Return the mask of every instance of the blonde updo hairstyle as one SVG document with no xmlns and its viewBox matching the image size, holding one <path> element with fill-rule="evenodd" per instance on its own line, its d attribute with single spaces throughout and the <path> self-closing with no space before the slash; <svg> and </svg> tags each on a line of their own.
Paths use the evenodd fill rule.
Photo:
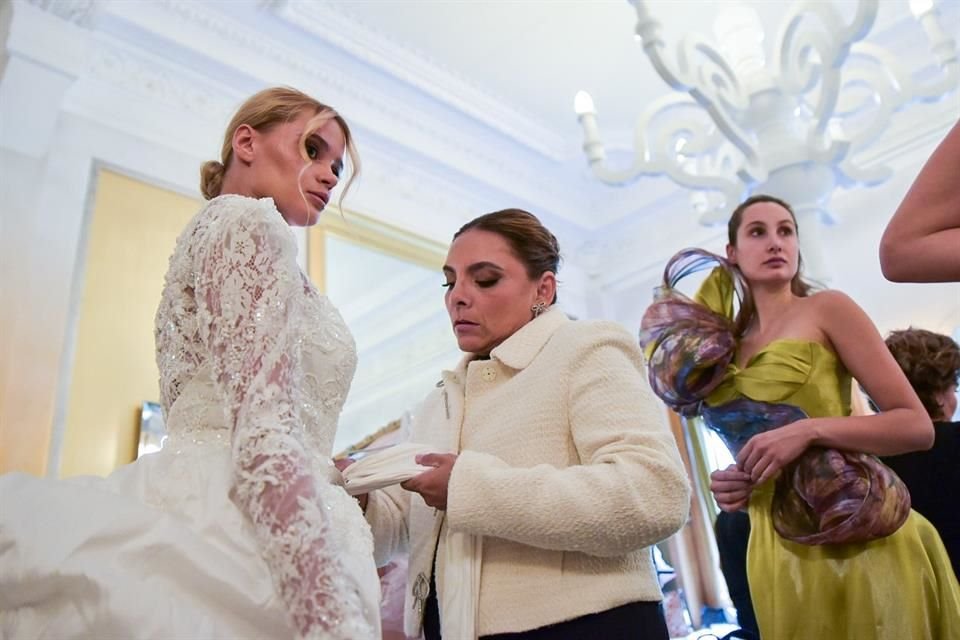
<svg viewBox="0 0 960 640">
<path fill-rule="evenodd" d="M 349 176 L 337 202 L 342 201 L 359 171 L 359 159 L 348 124 L 334 109 L 295 89 L 287 87 L 275 87 L 260 91 L 245 101 L 238 110 L 227 127 L 222 145 L 220 161 L 207 161 L 201 167 L 200 189 L 205 199 L 210 200 L 220 195 L 225 175 L 233 159 L 233 147 L 232 142 L 235 131 L 244 124 L 259 132 L 265 133 L 275 126 L 296 119 L 304 111 L 312 112 L 315 116 L 308 122 L 300 141 L 300 152 L 306 164 L 310 162 L 306 147 L 306 140 L 314 133 L 332 119 L 336 121 L 343 133 L 350 166 Z"/>
</svg>

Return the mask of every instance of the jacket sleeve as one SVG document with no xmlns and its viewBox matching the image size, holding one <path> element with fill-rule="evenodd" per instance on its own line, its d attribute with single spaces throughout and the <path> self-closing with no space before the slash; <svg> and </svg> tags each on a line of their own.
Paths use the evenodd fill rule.
<svg viewBox="0 0 960 640">
<path fill-rule="evenodd" d="M 329 545 L 327 520 L 319 486 L 328 479 L 317 476 L 304 445 L 295 397 L 303 382 L 297 325 L 305 286 L 295 259 L 296 249 L 291 234 L 274 209 L 253 201 L 247 210 L 226 216 L 212 226 L 199 251 L 195 293 L 200 338 L 206 345 L 231 432 L 233 474 L 230 498 L 252 522 L 262 555 L 300 638 L 345 638 L 368 635 L 357 590 L 340 567 L 337 550 Z"/>
<path fill-rule="evenodd" d="M 524 468 L 512 467 L 496 456 L 467 450 L 462 453 L 453 468 L 448 493 L 448 522 L 452 528 L 480 535 L 494 536 L 541 548 L 581 552 L 598 556 L 619 556 L 668 538 L 684 524 L 689 512 L 690 488 L 675 442 L 666 422 L 665 410 L 649 389 L 639 348 L 625 330 L 610 323 L 597 323 L 581 345 L 571 350 L 570 363 L 551 384 L 566 384 L 570 434 L 581 463 L 561 469 L 544 464 Z"/>
</svg>

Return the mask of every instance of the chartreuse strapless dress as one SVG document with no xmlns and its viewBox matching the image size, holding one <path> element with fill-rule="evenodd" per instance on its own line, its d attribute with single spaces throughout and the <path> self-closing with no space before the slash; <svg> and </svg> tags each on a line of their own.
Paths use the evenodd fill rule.
<svg viewBox="0 0 960 640">
<path fill-rule="evenodd" d="M 914 511 L 894 534 L 867 543 L 806 545 L 785 540 L 774 530 L 771 507 L 774 481 L 768 481 L 754 491 L 748 508 L 752 527 L 748 550 L 748 580 L 763 640 L 935 640 L 960 639 L 960 588 L 938 533 L 926 519 Z M 844 416 L 850 413 L 851 376 L 833 352 L 821 344 L 804 340 L 782 339 L 770 343 L 741 368 L 731 364 L 722 383 L 706 399 L 713 406 L 743 397 L 762 402 L 790 404 L 801 408 L 810 417 Z M 944 487 L 945 492 L 959 489 Z"/>
</svg>

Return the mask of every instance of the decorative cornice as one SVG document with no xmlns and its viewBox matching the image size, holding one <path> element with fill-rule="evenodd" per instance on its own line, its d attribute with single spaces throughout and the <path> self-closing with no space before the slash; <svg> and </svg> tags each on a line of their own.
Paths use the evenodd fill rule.
<svg viewBox="0 0 960 640">
<path fill-rule="evenodd" d="M 90 24 L 92 16 L 96 9 L 97 0 L 25 0 L 29 3 L 60 18 L 80 26 L 86 26 Z"/>
<path fill-rule="evenodd" d="M 364 24 L 356 15 L 349 15 L 336 7 L 313 0 L 289 0 L 271 6 L 270 10 L 282 19 L 379 70 L 414 87 L 425 94 L 502 133 L 514 141 L 554 161 L 561 161 L 569 155 L 570 142 L 543 126 L 533 117 L 508 106 L 505 101 L 492 96 L 464 78 L 456 75 L 420 52 L 413 52 L 384 33 Z"/>
<path fill-rule="evenodd" d="M 505 137 L 482 136 L 482 126 L 472 131 L 469 117 L 439 108 L 437 102 L 427 97 L 397 102 L 389 82 L 384 86 L 380 72 L 365 80 L 363 70 L 370 67 L 357 60 L 357 70 L 345 70 L 330 60 L 331 55 L 264 35 L 263 30 L 244 22 L 246 13 L 234 15 L 208 3 L 164 0 L 149 2 L 98 2 L 97 11 L 109 18 L 104 27 L 79 28 L 63 20 L 31 21 L 30 32 L 22 30 L 18 41 L 25 54 L 75 74 L 98 80 L 100 93 L 118 88 L 116 97 L 100 96 L 91 87 L 68 109 L 120 129 L 137 122 L 141 129 L 132 133 L 153 138 L 136 117 L 110 118 L 133 97 L 198 116 L 194 121 L 180 115 L 178 122 L 158 125 L 186 129 L 222 124 L 242 98 L 235 87 L 251 83 L 224 82 L 219 75 L 223 66 L 260 84 L 284 82 L 322 93 L 351 117 L 364 151 L 374 146 L 391 150 L 393 165 L 383 168 L 383 174 L 415 163 L 423 171 L 472 194 L 469 200 L 526 203 L 580 225 L 576 217 L 583 208 L 573 203 L 587 200 L 584 193 L 554 178 L 556 165 L 529 151 L 513 144 Z M 42 42 L 68 36 L 83 43 L 83 56 L 63 55 L 42 46 Z M 162 56 L 142 44 L 144 31 L 167 41 L 170 52 Z M 415 181 L 403 186 L 421 209 L 428 203 Z M 23 5 L 41 16 L 54 16 L 47 5 Z M 236 61 L 244 59 L 253 60 L 241 70 Z M 37 38 L 36 27 L 42 27 L 44 38 Z"/>
<path fill-rule="evenodd" d="M 575 216 L 583 209 L 575 203 L 587 200 L 580 193 L 547 176 L 556 165 L 541 157 L 539 164 L 530 153 L 519 153 L 508 144 L 492 142 L 482 135 L 465 132 L 463 122 L 429 112 L 428 105 L 398 103 L 394 94 L 373 79 L 367 82 L 332 66 L 325 66 L 322 56 L 310 55 L 302 49 L 263 37 L 262 32 L 201 3 L 182 0 L 161 0 L 158 6 L 179 19 L 181 23 L 201 28 L 209 41 L 215 37 L 280 65 L 286 72 L 283 78 L 289 78 L 290 69 L 302 76 L 306 85 L 321 86 L 327 94 L 336 93 L 346 102 L 350 101 L 351 119 L 374 132 L 431 159 L 436 164 L 502 190 L 577 223 Z M 131 19 L 139 18 L 129 9 L 126 13 Z M 141 17 L 144 28 L 152 28 Z M 278 82 L 274 75 L 268 81 Z M 183 46 L 194 46 L 184 41 Z"/>
<path fill-rule="evenodd" d="M 88 69 L 91 76 L 115 88 L 131 92 L 153 102 L 190 113 L 209 121 L 224 122 L 228 119 L 241 98 L 238 93 L 220 85 L 215 84 L 207 77 L 201 76 L 193 77 L 183 68 L 169 63 L 155 56 L 121 43 L 100 38 L 93 50 Z"/>
</svg>

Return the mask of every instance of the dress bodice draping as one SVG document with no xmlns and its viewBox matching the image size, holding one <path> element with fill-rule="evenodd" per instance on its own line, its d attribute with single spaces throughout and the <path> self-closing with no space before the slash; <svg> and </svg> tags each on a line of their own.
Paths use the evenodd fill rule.
<svg viewBox="0 0 960 640">
<path fill-rule="evenodd" d="M 782 338 L 771 342 L 753 356 L 742 368 L 736 364 L 728 364 L 728 372 L 721 384 L 706 398 L 709 405 L 719 405 L 739 397 L 746 397 L 760 402 L 792 404 L 799 407 L 810 417 L 850 415 L 851 376 L 831 349 L 817 342 L 799 339 Z"/>
</svg>

